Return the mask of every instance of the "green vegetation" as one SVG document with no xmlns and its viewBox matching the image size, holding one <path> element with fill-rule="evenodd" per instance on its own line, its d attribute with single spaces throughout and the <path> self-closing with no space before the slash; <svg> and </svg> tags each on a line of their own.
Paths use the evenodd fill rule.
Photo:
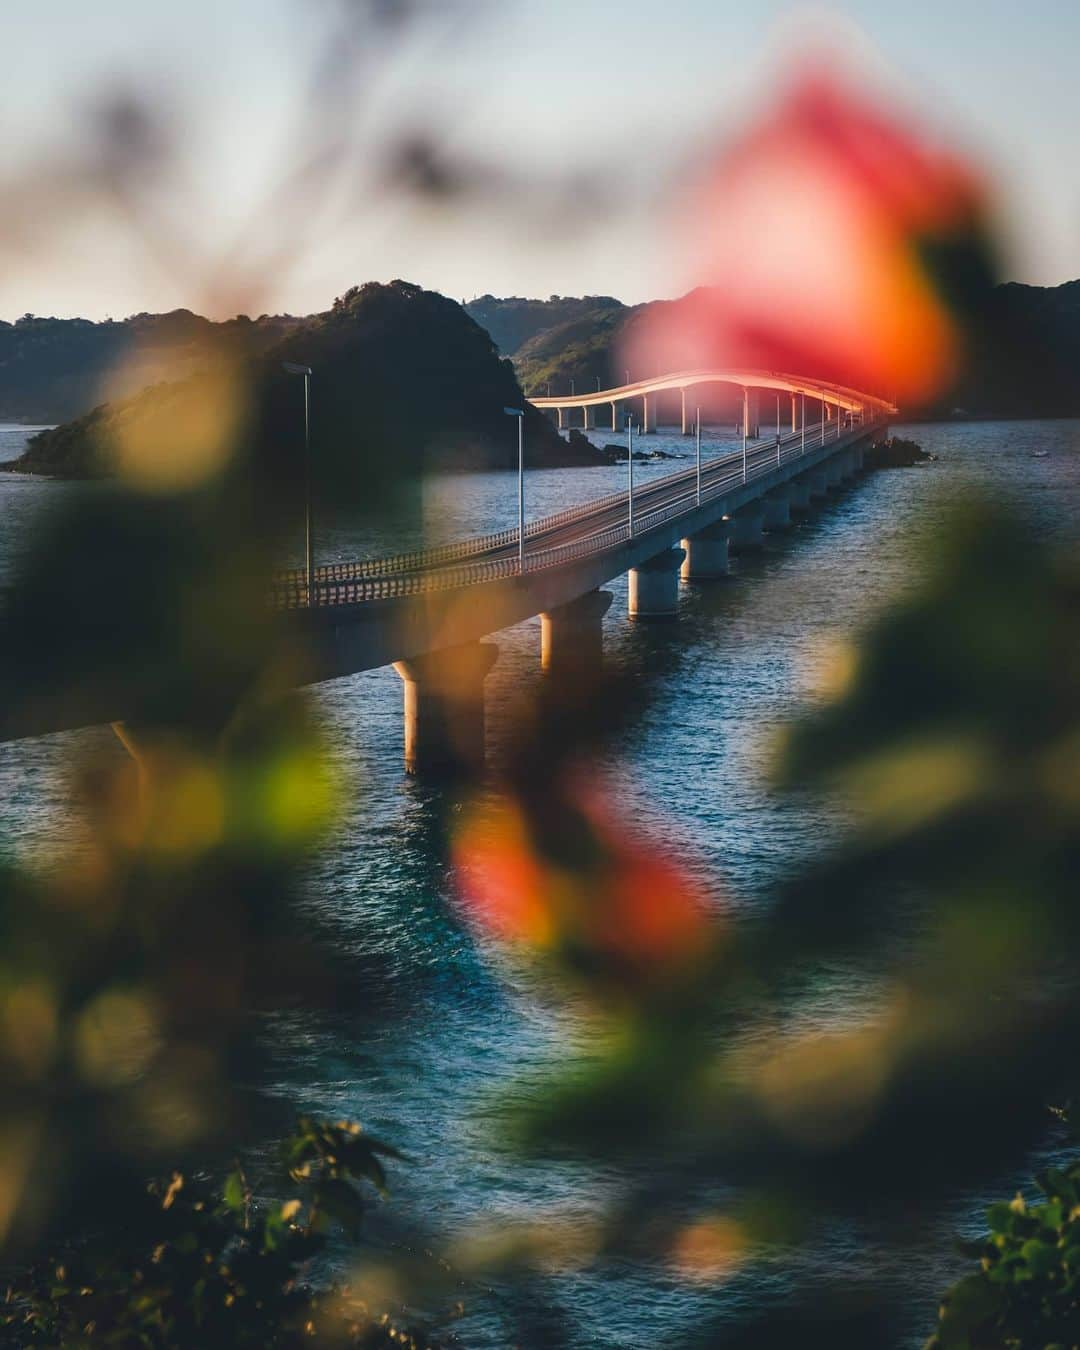
<svg viewBox="0 0 1080 1350">
<path fill-rule="evenodd" d="M 47 1256 L 8 1285 L 0 1306 L 0 1347 L 61 1346 L 77 1350 L 103 1344 L 149 1350 L 198 1346 L 202 1350 L 291 1350 L 300 1346 L 429 1349 L 435 1344 L 422 1332 L 402 1326 L 385 1314 L 376 1315 L 346 1284 L 312 1288 L 304 1278 L 336 1229 L 353 1242 L 360 1231 L 367 1203 L 363 1187 L 386 1191 L 382 1157 L 400 1157 L 395 1150 L 349 1122 L 330 1123 L 303 1117 L 280 1148 L 280 1176 L 262 1179 L 289 1197 L 257 1202 L 243 1169 L 232 1170 L 220 1187 L 181 1172 L 150 1182 L 128 1214 L 122 1232 L 105 1225 Z"/>
<path fill-rule="evenodd" d="M 960 381 L 929 408 L 903 410 L 928 416 L 1017 417 L 1080 415 L 1080 394 L 1073 374 L 1080 364 L 1080 280 L 1051 288 L 1011 283 L 997 286 L 981 297 L 977 315 L 967 331 L 969 358 Z M 512 356 L 524 389 L 534 393 L 566 394 L 573 379 L 579 389 L 589 389 L 598 376 L 605 388 L 624 381 L 622 349 L 631 343 L 634 327 L 662 308 L 677 309 L 691 297 L 630 307 L 603 296 L 545 302 L 484 298 L 469 306 L 481 323 L 487 321 L 507 336 L 503 351 Z M 842 372 L 819 371 L 820 375 L 843 379 Z M 518 315 L 530 320 L 514 324 Z M 631 375 L 658 373 L 640 370 Z"/>
<path fill-rule="evenodd" d="M 963 1244 L 963 1251 L 980 1262 L 978 1271 L 962 1279 L 946 1293 L 939 1315 L 940 1327 L 927 1344 L 927 1350 L 1055 1350 L 1076 1345 L 1080 1330 L 1080 1159 L 1062 1168 L 1050 1167 L 1036 1178 L 1040 1199 L 1030 1204 L 1020 1193 L 1010 1202 L 995 1203 L 987 1213 L 989 1231 L 981 1240 Z"/>
<path fill-rule="evenodd" d="M 298 465 L 297 446 L 302 434 L 302 399 L 297 382 L 281 372 L 282 360 L 312 366 L 311 433 L 319 468 L 316 489 L 332 501 L 344 485 L 361 486 L 402 470 L 415 474 L 425 468 L 476 469 L 517 467 L 517 427 L 502 409 L 524 405 L 531 464 L 549 466 L 601 463 L 603 456 L 578 442 L 568 446 L 545 417 L 526 405 L 510 362 L 498 358 L 490 337 L 454 301 L 398 280 L 385 286 L 373 283 L 347 291 L 326 313 L 309 318 L 258 357 L 229 361 L 219 350 L 213 367 L 179 382 L 155 385 L 130 398 L 98 407 L 78 419 L 34 436 L 24 457 L 8 468 L 78 477 L 97 476 L 113 471 L 131 446 L 171 442 L 183 428 L 195 444 L 208 414 L 226 401 L 243 426 L 231 430 L 250 439 L 261 462 L 278 457 Z M 230 389 L 221 389 L 222 371 L 227 372 Z"/>
<path fill-rule="evenodd" d="M 204 364 L 211 350 L 236 357 L 266 350 L 302 321 L 291 316 L 262 316 L 254 320 L 242 315 L 222 323 L 213 323 L 184 309 L 165 314 L 138 314 L 120 321 L 51 318 L 27 314 L 13 324 L 0 321 L 0 420 L 47 423 L 78 417 L 100 401 L 107 385 L 118 396 L 133 394 L 149 384 L 190 374 Z"/>
<path fill-rule="evenodd" d="M 622 373 L 616 371 L 617 343 L 630 310 L 615 301 L 562 323 L 533 337 L 516 352 L 514 361 L 523 385 L 531 393 L 543 395 L 550 383 L 552 394 L 569 393 L 571 379 L 575 380 L 577 389 L 586 391 L 593 388 L 597 377 L 605 388 L 624 383 Z"/>
<path fill-rule="evenodd" d="M 533 339 L 565 324 L 606 311 L 620 312 L 626 308 L 620 301 L 608 296 L 565 297 L 553 295 L 546 301 L 517 297 L 497 298 L 488 294 L 467 303 L 464 307 L 467 313 L 489 333 L 502 355 L 516 359 L 521 349 Z"/>
</svg>

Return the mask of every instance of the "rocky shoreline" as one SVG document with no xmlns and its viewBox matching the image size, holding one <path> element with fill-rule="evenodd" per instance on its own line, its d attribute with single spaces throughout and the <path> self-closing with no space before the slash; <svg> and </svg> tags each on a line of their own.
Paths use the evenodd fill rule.
<svg viewBox="0 0 1080 1350">
<path fill-rule="evenodd" d="M 937 457 L 925 451 L 916 442 L 900 437 L 891 437 L 868 448 L 865 455 L 866 467 L 876 469 L 885 469 L 907 467 L 935 461 Z"/>
</svg>

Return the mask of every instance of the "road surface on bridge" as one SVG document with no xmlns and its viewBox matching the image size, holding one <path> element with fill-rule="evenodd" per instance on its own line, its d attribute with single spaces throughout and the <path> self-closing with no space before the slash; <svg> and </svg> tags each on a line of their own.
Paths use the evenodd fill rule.
<svg viewBox="0 0 1080 1350">
<path fill-rule="evenodd" d="M 518 574 L 518 530 L 514 528 L 431 549 L 384 557 L 332 564 L 316 569 L 315 603 L 319 606 L 354 603 L 466 584 L 468 580 Z M 616 538 L 629 538 L 628 492 L 624 490 L 526 524 L 524 569 L 525 573 L 583 556 L 594 546 L 598 552 L 610 547 Z M 697 464 L 634 487 L 635 530 L 641 532 L 667 517 L 697 506 Z M 819 449 L 840 434 L 835 423 L 828 427 L 818 423 L 782 436 L 778 455 L 775 437 L 746 445 L 745 482 L 751 482 L 793 462 Z M 701 481 L 702 503 L 744 482 L 744 458 L 742 449 L 702 462 Z M 282 574 L 275 589 L 275 603 L 282 608 L 306 608 L 308 601 L 304 570 L 296 569 Z"/>
</svg>

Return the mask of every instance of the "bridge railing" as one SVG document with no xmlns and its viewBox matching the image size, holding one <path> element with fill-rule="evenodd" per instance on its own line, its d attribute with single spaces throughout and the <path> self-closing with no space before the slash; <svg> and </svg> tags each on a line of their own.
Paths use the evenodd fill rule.
<svg viewBox="0 0 1080 1350">
<path fill-rule="evenodd" d="M 515 526 L 501 531 L 473 537 L 466 541 L 371 559 L 321 565 L 315 569 L 316 582 L 361 579 L 436 568 L 502 547 L 508 547 L 518 541 L 518 530 Z M 565 509 L 548 516 L 526 523 L 525 537 L 532 538 L 606 508 L 616 505 L 626 494 L 619 492 Z M 275 574 L 275 585 L 306 585 L 305 569 L 287 569 Z"/>
<path fill-rule="evenodd" d="M 317 570 L 314 601 L 318 607 L 393 599 L 530 573 L 599 553 L 630 538 L 629 522 L 623 522 L 581 539 L 525 553 L 523 569 L 516 555 L 468 562 L 467 556 L 478 551 L 485 540 L 489 548 L 517 542 L 516 528 L 472 540 L 463 545 L 420 551 L 381 561 L 396 564 L 398 570 L 382 576 L 369 573 L 336 574 L 336 568 L 365 568 L 365 563 L 333 565 Z M 744 479 L 739 453 L 714 463 L 709 483 L 702 488 L 701 501 L 710 501 L 744 482 L 752 482 L 770 474 L 776 466 L 768 441 L 754 446 Z M 650 483 L 652 490 L 666 484 L 670 490 L 683 482 L 687 490 L 658 508 L 635 513 L 635 539 L 695 507 L 697 500 L 695 468 Z M 535 522 L 525 532 L 534 536 L 627 500 L 625 491 L 575 507 Z M 301 569 L 280 575 L 273 589 L 272 604 L 279 609 L 308 608 L 306 576 Z M 792 433 L 781 441 L 779 461 L 785 464 L 843 435 L 841 428 L 831 431 L 822 425 L 802 449 L 801 432 Z M 418 559 L 414 570 L 403 569 L 400 559 Z M 716 470 L 727 465 L 727 472 L 717 475 Z"/>
<path fill-rule="evenodd" d="M 500 531 L 473 537 L 464 541 L 375 558 L 321 565 L 315 569 L 316 583 L 364 579 L 437 568 L 503 547 L 508 547 L 517 542 L 518 532 L 516 526 Z M 620 491 L 567 508 L 548 516 L 526 523 L 525 538 L 530 539 L 617 505 L 625 499 L 625 492 Z M 275 585 L 287 588 L 307 585 L 304 569 L 283 569 L 275 577 Z M 653 488 L 695 475 L 695 469 L 689 468 L 648 484 Z M 820 443 L 821 429 L 815 423 L 808 449 Z M 789 432 L 786 441 L 800 434 Z"/>
</svg>

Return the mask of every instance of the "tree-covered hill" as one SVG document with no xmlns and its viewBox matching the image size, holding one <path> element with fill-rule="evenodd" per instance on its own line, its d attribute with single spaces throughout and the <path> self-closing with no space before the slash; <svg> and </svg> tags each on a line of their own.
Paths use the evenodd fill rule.
<svg viewBox="0 0 1080 1350">
<path fill-rule="evenodd" d="M 204 363 L 208 345 L 234 352 L 245 350 L 257 355 L 304 321 L 288 315 L 249 318 L 243 315 L 219 324 L 182 309 L 163 314 L 141 313 L 122 320 L 95 322 L 83 318 L 63 319 L 26 314 L 14 323 L 0 322 L 0 420 L 32 422 L 58 422 L 81 415 L 108 394 L 121 398 L 162 380 L 183 378 Z"/>
<path fill-rule="evenodd" d="M 1010 283 L 994 288 L 981 303 L 967 333 L 968 361 L 960 379 L 930 407 L 903 409 L 907 415 L 997 417 L 1080 416 L 1080 283 L 1078 279 L 1052 288 Z M 514 364 L 524 389 L 536 395 L 569 393 L 572 380 L 580 392 L 594 387 L 597 377 L 604 388 L 624 383 L 627 350 L 635 350 L 635 329 L 658 318 L 675 328 L 680 305 L 692 312 L 695 292 L 685 297 L 630 307 L 601 298 L 584 298 L 569 317 L 560 317 L 573 302 L 560 300 L 558 308 L 548 302 L 496 301 L 484 296 L 483 305 L 499 319 L 499 305 L 510 306 L 510 314 L 531 303 L 534 319 L 547 314 L 557 319 L 550 327 L 534 333 L 513 353 Z M 826 379 L 847 380 L 842 370 L 819 370 L 811 373 Z M 664 372 L 635 367 L 629 374 L 635 379 Z"/>
<path fill-rule="evenodd" d="M 501 354 L 517 360 L 522 350 L 531 340 L 572 322 L 604 312 L 621 312 L 627 307 L 611 296 L 566 297 L 553 295 L 547 300 L 513 297 L 497 298 L 488 294 L 467 303 L 464 308 L 491 336 Z"/>
<path fill-rule="evenodd" d="M 514 357 L 514 364 L 524 388 L 531 394 L 542 395 L 548 393 L 559 394 L 569 391 L 571 379 L 579 391 L 594 387 L 597 377 L 604 388 L 623 383 L 623 374 L 615 369 L 619 339 L 630 316 L 638 312 L 616 303 L 592 309 L 536 335 L 523 344 Z"/>
<path fill-rule="evenodd" d="M 490 336 L 452 300 L 402 281 L 353 288 L 335 302 L 332 308 L 303 322 L 258 357 L 244 358 L 234 376 L 245 404 L 244 437 L 255 455 L 293 456 L 302 435 L 302 393 L 298 380 L 282 371 L 282 361 L 311 366 L 311 436 L 314 455 L 326 474 L 323 485 L 357 486 L 428 467 L 472 469 L 517 467 L 517 426 L 503 408 L 524 406 L 530 463 L 549 466 L 604 462 L 580 443 L 569 446 L 543 416 L 525 403 L 511 363 L 499 358 Z M 35 436 L 14 469 L 69 476 L 102 476 L 112 470 L 118 445 L 163 443 L 177 435 L 175 428 L 200 424 L 199 411 L 221 396 L 212 372 L 200 372 L 178 382 L 159 383 L 127 399 L 101 405 L 81 417 Z"/>
</svg>

